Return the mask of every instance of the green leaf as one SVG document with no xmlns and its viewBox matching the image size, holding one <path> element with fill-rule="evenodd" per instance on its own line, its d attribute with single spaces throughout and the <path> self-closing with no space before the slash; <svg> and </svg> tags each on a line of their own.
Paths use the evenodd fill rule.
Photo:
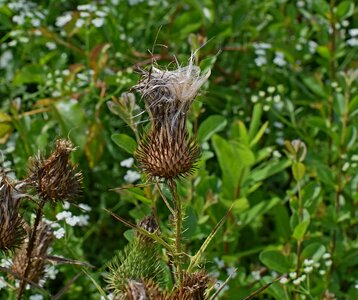
<svg viewBox="0 0 358 300">
<path fill-rule="evenodd" d="M 268 250 L 261 252 L 259 256 L 260 261 L 272 271 L 276 271 L 282 273 L 288 273 L 290 270 L 290 263 L 288 257 L 284 256 L 280 251 L 272 250 Z"/>
<path fill-rule="evenodd" d="M 125 134 L 113 134 L 111 137 L 114 142 L 121 148 L 130 154 L 134 155 L 133 154 L 135 151 L 137 147 L 137 144 L 135 140 L 129 136 Z"/>
<path fill-rule="evenodd" d="M 265 122 L 261 127 L 255 136 L 251 141 L 250 143 L 250 147 L 251 147 L 255 145 L 259 142 L 265 132 L 266 128 L 267 129 L 269 122 Z"/>
<path fill-rule="evenodd" d="M 292 167 L 292 169 L 293 175 L 296 181 L 298 181 L 302 180 L 305 174 L 305 165 L 303 163 L 299 162 L 293 162 Z"/>
<path fill-rule="evenodd" d="M 302 240 L 307 230 L 310 223 L 310 218 L 308 217 L 308 218 L 304 220 L 296 226 L 293 233 L 293 237 L 297 240 Z M 309 214 L 307 214 L 308 215 L 309 217 Z"/>
<path fill-rule="evenodd" d="M 339 19 L 345 19 L 351 16 L 354 12 L 355 5 L 354 5 L 353 1 L 343 1 L 337 6 L 336 10 L 336 14 Z"/>
<path fill-rule="evenodd" d="M 301 258 L 302 260 L 307 259 L 312 259 L 317 262 L 318 262 L 326 251 L 326 250 L 325 246 L 321 243 L 316 242 L 306 246 L 303 250 L 301 254 Z"/>
<path fill-rule="evenodd" d="M 326 94 L 323 87 L 322 82 L 319 81 L 315 78 L 311 76 L 306 76 L 302 78 L 302 79 L 304 83 L 312 92 L 318 96 L 322 97 L 326 97 Z"/>
<path fill-rule="evenodd" d="M 257 132 L 260 125 L 262 113 L 263 113 L 262 105 L 258 103 L 254 106 L 253 110 L 252 117 L 250 124 L 249 131 L 249 140 L 252 141 L 256 135 Z"/>
<path fill-rule="evenodd" d="M 224 129 L 227 123 L 227 119 L 222 116 L 218 115 L 212 115 L 203 121 L 199 127 L 197 136 L 199 144 L 201 144 L 211 138 L 213 134 L 220 131 Z"/>
</svg>

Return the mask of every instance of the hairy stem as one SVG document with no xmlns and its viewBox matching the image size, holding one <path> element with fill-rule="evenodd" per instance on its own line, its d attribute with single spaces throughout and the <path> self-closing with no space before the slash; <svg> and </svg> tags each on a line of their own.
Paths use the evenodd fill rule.
<svg viewBox="0 0 358 300">
<path fill-rule="evenodd" d="M 182 269 L 181 262 L 182 264 L 181 257 L 182 247 L 181 243 L 182 219 L 182 211 L 181 202 L 178 195 L 177 191 L 177 187 L 176 183 L 174 179 L 170 179 L 168 183 L 175 207 L 175 245 L 176 253 L 174 256 L 175 258 L 177 271 L 178 285 L 180 285 L 182 281 Z"/>
<path fill-rule="evenodd" d="M 27 250 L 27 262 L 23 277 L 26 279 L 30 271 L 31 266 L 32 254 L 34 247 L 36 239 L 37 229 L 39 225 L 42 218 L 42 214 L 44 206 L 46 202 L 46 201 L 42 199 L 39 204 L 36 214 L 35 220 L 34 223 L 29 240 Z M 23 293 L 27 282 L 24 280 L 22 280 L 19 289 L 17 299 L 21 299 Z"/>
</svg>

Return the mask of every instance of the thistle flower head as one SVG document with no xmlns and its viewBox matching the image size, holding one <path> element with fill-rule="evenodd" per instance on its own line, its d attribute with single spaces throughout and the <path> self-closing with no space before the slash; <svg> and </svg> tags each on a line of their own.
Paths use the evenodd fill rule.
<svg viewBox="0 0 358 300">
<path fill-rule="evenodd" d="M 146 105 L 146 108 L 151 118 L 151 128 L 148 134 L 141 142 L 136 153 L 136 156 L 143 171 L 152 177 L 158 177 L 166 179 L 174 179 L 178 177 L 184 177 L 191 173 L 200 153 L 199 148 L 195 140 L 189 137 L 186 127 L 186 123 L 187 113 L 192 103 L 200 88 L 210 75 L 210 72 L 200 76 L 200 68 L 194 65 L 192 56 L 187 67 L 182 67 L 178 66 L 178 69 L 173 71 L 163 70 L 153 67 L 149 72 L 144 71 L 141 81 L 133 88 L 140 92 Z"/>
<path fill-rule="evenodd" d="M 38 283 L 43 277 L 45 271 L 46 257 L 48 253 L 48 250 L 53 240 L 53 234 L 50 225 L 41 222 L 37 228 L 36 237 L 30 259 L 29 272 L 27 276 L 27 279 L 34 283 Z M 28 260 L 28 239 L 18 251 L 15 256 L 13 262 L 11 269 L 13 272 L 23 277 L 27 266 Z"/>
<path fill-rule="evenodd" d="M 17 189 L 16 185 L 14 186 L 6 175 L 4 171 L 0 171 L 0 238 L 0 251 L 6 252 L 13 251 L 20 246 L 24 237 L 25 233 L 23 225 L 25 224 L 22 218 L 19 214 L 20 200 L 20 194 Z"/>
<path fill-rule="evenodd" d="M 200 154 L 200 150 L 195 140 L 189 137 L 187 130 L 180 131 L 174 136 L 169 136 L 164 127 L 162 129 L 151 131 L 145 139 L 140 144 L 136 152 L 136 157 L 139 163 L 139 167 L 147 174 L 154 178 L 157 177 L 167 179 L 169 179 L 188 176 L 193 172 L 195 164 Z"/>
<path fill-rule="evenodd" d="M 133 280 L 129 280 L 127 285 L 125 289 L 125 300 L 148 300 L 152 299 L 159 300 L 167 300 L 168 298 L 165 291 L 162 291 L 162 290 L 156 283 L 151 280 L 143 280 L 137 281 Z"/>
<path fill-rule="evenodd" d="M 149 233 L 154 233 L 159 228 L 157 223 L 154 217 L 152 216 L 148 216 L 144 218 L 138 223 L 138 226 L 145 230 Z M 141 241 L 146 242 L 153 242 L 153 240 L 147 236 L 144 235 L 144 234 L 137 232 L 136 235 Z"/>
<path fill-rule="evenodd" d="M 70 153 L 74 151 L 74 148 L 72 144 L 69 140 L 59 139 L 56 143 L 56 148 L 53 150 L 48 158 L 44 158 L 39 155 L 32 159 L 28 179 L 29 184 L 34 187 L 41 198 L 47 201 L 71 201 L 79 195 L 81 191 L 82 174 L 76 171 L 76 166 L 73 166 L 70 160 Z"/>
</svg>

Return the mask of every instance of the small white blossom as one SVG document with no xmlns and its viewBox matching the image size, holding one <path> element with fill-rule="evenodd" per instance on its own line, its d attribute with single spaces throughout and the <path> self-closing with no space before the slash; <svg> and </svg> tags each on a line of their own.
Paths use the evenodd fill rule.
<svg viewBox="0 0 358 300">
<path fill-rule="evenodd" d="M 57 48 L 57 47 L 56 43 L 52 42 L 47 42 L 45 45 L 49 50 L 53 50 Z"/>
<path fill-rule="evenodd" d="M 326 262 L 325 260 L 325 264 L 328 268 L 329 267 L 332 265 L 333 261 L 331 260 L 327 260 Z"/>
<path fill-rule="evenodd" d="M 89 212 L 93 209 L 88 205 L 83 203 L 81 203 L 77 206 L 80 208 L 85 211 Z"/>
<path fill-rule="evenodd" d="M 53 233 L 56 238 L 59 239 L 63 238 L 65 235 L 65 230 L 64 228 L 60 228 L 55 231 Z"/>
<path fill-rule="evenodd" d="M 263 65 L 267 64 L 267 59 L 263 56 L 257 56 L 259 57 L 255 58 L 255 64 L 259 67 L 263 66 Z"/>
<path fill-rule="evenodd" d="M 63 211 L 61 212 L 56 215 L 56 219 L 59 221 L 67 218 L 72 217 L 72 213 L 68 211 Z"/>
<path fill-rule="evenodd" d="M 358 36 L 358 28 L 353 28 L 348 31 L 350 36 L 353 37 Z"/>
<path fill-rule="evenodd" d="M 273 86 L 269 86 L 267 90 L 269 94 L 270 93 L 271 94 L 275 92 L 276 88 Z"/>
<path fill-rule="evenodd" d="M 46 278 L 50 278 L 52 280 L 56 279 L 56 275 L 58 274 L 58 270 L 56 269 L 54 265 L 46 265 L 45 268 L 45 276 Z"/>
<path fill-rule="evenodd" d="M 258 96 L 256 95 L 252 95 L 251 97 L 251 101 L 252 103 L 256 103 L 258 100 Z"/>
<path fill-rule="evenodd" d="M 265 91 L 259 91 L 259 95 L 260 97 L 264 97 L 266 95 Z"/>
<path fill-rule="evenodd" d="M 64 201 L 63 206 L 64 209 L 67 210 L 70 208 L 70 203 L 68 201 Z"/>
<path fill-rule="evenodd" d="M 320 270 L 319 273 L 321 276 L 322 276 L 326 274 L 326 271 L 324 270 Z"/>
<path fill-rule="evenodd" d="M 92 20 L 92 24 L 96 27 L 98 28 L 103 26 L 104 22 L 104 19 L 102 18 L 96 18 Z"/>
<path fill-rule="evenodd" d="M 297 277 L 297 273 L 295 272 L 291 272 L 290 274 L 289 272 L 289 277 L 292 279 L 296 279 Z"/>
<path fill-rule="evenodd" d="M 301 283 L 301 281 L 299 278 L 294 280 L 293 279 L 292 283 L 297 286 L 298 285 L 302 284 Z"/>
<path fill-rule="evenodd" d="M 304 268 L 304 272 L 308 274 L 312 272 L 313 271 L 313 267 L 311 266 L 307 266 Z"/>
<path fill-rule="evenodd" d="M 279 282 L 282 284 L 287 284 L 289 281 L 290 280 L 286 277 L 282 277 Z"/>
<path fill-rule="evenodd" d="M 131 168 L 134 162 L 134 158 L 132 157 L 129 158 L 122 161 L 121 162 L 120 164 L 122 167 Z"/>
<path fill-rule="evenodd" d="M 272 153 L 273 157 L 279 158 L 283 157 L 282 156 L 280 152 L 276 150 L 275 149 Z"/>
<path fill-rule="evenodd" d="M 124 180 L 129 183 L 132 183 L 136 181 L 141 177 L 139 173 L 135 171 L 130 170 L 129 169 L 124 177 Z"/>
<path fill-rule="evenodd" d="M 78 28 L 82 28 L 85 23 L 85 20 L 84 20 L 80 18 L 78 19 L 77 20 L 75 24 L 76 27 Z"/>
<path fill-rule="evenodd" d="M 286 65 L 287 63 L 284 58 L 284 54 L 281 52 L 277 51 L 275 54 L 275 57 L 273 61 L 275 65 L 282 67 Z"/>
<path fill-rule="evenodd" d="M 261 279 L 261 272 L 257 270 L 256 271 L 252 271 L 251 274 L 256 281 L 257 279 L 257 281 Z"/>
<path fill-rule="evenodd" d="M 29 298 L 29 300 L 43 300 L 44 299 L 42 295 L 40 294 L 34 294 L 36 295 L 31 295 Z"/>
<path fill-rule="evenodd" d="M 216 258 L 215 256 L 214 261 L 217 265 L 219 269 L 224 268 L 225 264 L 225 262 L 219 258 L 217 256 Z"/>
<path fill-rule="evenodd" d="M 352 38 L 348 40 L 347 39 L 347 44 L 352 47 L 358 46 L 358 38 Z"/>
<path fill-rule="evenodd" d="M 89 223 L 89 215 L 81 215 L 77 217 L 79 218 L 77 224 L 79 226 L 87 226 Z"/>
<path fill-rule="evenodd" d="M 70 20 L 71 22 L 72 17 L 71 13 L 67 13 L 62 16 L 57 17 L 56 22 L 57 23 L 55 23 L 57 27 L 62 27 L 68 23 Z"/>
<path fill-rule="evenodd" d="M 231 276 L 231 278 L 235 278 L 237 275 L 237 268 L 233 267 L 228 267 L 226 270 L 228 276 Z"/>
<path fill-rule="evenodd" d="M 331 254 L 327 252 L 323 255 L 323 259 L 330 259 L 331 258 Z"/>
<path fill-rule="evenodd" d="M 312 266 L 314 263 L 315 262 L 311 259 L 305 259 L 304 261 L 304 265 L 307 266 Z"/>
<path fill-rule="evenodd" d="M 78 216 L 69 216 L 71 217 L 67 217 L 65 220 L 68 225 L 73 226 L 77 225 L 79 223 L 80 219 Z"/>
</svg>

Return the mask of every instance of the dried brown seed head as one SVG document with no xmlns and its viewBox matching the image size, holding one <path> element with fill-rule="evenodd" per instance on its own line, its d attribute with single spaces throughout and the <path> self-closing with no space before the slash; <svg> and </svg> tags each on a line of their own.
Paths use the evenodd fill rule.
<svg viewBox="0 0 358 300">
<path fill-rule="evenodd" d="M 173 128 L 177 127 L 177 122 L 181 123 L 181 119 L 185 118 L 190 106 L 197 94 L 200 88 L 207 80 L 210 75 L 210 72 L 200 76 L 200 68 L 194 65 L 194 57 L 191 55 L 188 66 L 184 67 L 178 66 L 178 69 L 170 71 L 166 70 L 161 70 L 152 66 L 151 71 L 143 71 L 142 78 L 134 88 L 140 93 L 145 102 L 147 110 L 151 117 L 154 126 L 156 127 L 165 125 L 169 125 Z"/>
<path fill-rule="evenodd" d="M 154 233 L 159 228 L 157 223 L 154 217 L 152 216 L 148 216 L 144 218 L 138 223 L 138 226 L 145 230 L 149 233 Z M 145 235 L 138 232 L 137 231 L 137 236 L 141 241 L 146 242 L 153 242 L 153 241 L 150 237 L 146 236 Z"/>
<path fill-rule="evenodd" d="M 25 235 L 24 227 L 24 222 L 22 218 L 19 214 L 20 202 L 20 193 L 14 185 L 10 181 L 8 177 L 6 176 L 4 171 L 1 171 L 0 174 L 0 251 L 6 252 L 10 251 L 11 252 L 20 247 L 22 242 Z"/>
<path fill-rule="evenodd" d="M 44 274 L 46 261 L 46 257 L 48 254 L 48 250 L 53 240 L 53 234 L 51 230 L 50 226 L 44 223 L 39 223 L 41 224 L 37 227 L 36 238 L 33 248 L 30 260 L 29 269 L 27 279 L 34 283 L 38 283 L 42 278 Z M 18 251 L 15 256 L 13 262 L 11 269 L 13 272 L 23 277 L 26 269 L 29 257 L 28 256 L 28 239 Z"/>
<path fill-rule="evenodd" d="M 210 279 L 205 273 L 204 271 L 201 271 L 193 273 L 184 273 L 184 279 L 181 285 L 174 290 L 169 299 L 172 300 L 203 300 L 207 299 L 206 296 L 206 292 Z"/>
<path fill-rule="evenodd" d="M 149 279 L 149 280 L 136 281 L 134 280 L 129 280 L 127 285 L 126 287 L 125 296 L 124 300 L 164 300 L 169 298 L 166 294 L 156 283 Z"/>
<path fill-rule="evenodd" d="M 76 166 L 72 165 L 70 158 L 70 153 L 74 151 L 74 148 L 72 144 L 69 140 L 59 139 L 56 143 L 56 147 L 54 151 L 53 150 L 48 158 L 43 158 L 39 155 L 32 159 L 28 179 L 29 184 L 34 187 L 41 198 L 47 201 L 72 201 L 80 194 L 81 190 L 82 174 L 76 170 Z"/>
<path fill-rule="evenodd" d="M 174 136 L 172 135 L 169 136 L 166 128 L 162 128 L 159 130 L 152 130 L 139 146 L 136 152 L 136 157 L 139 163 L 140 168 L 146 173 L 153 178 L 157 177 L 167 179 L 172 179 L 180 177 L 185 177 L 192 173 L 194 169 L 194 166 L 200 154 L 200 151 L 197 142 L 188 136 L 187 130 L 182 133 L 182 131 L 176 132 Z"/>
</svg>

